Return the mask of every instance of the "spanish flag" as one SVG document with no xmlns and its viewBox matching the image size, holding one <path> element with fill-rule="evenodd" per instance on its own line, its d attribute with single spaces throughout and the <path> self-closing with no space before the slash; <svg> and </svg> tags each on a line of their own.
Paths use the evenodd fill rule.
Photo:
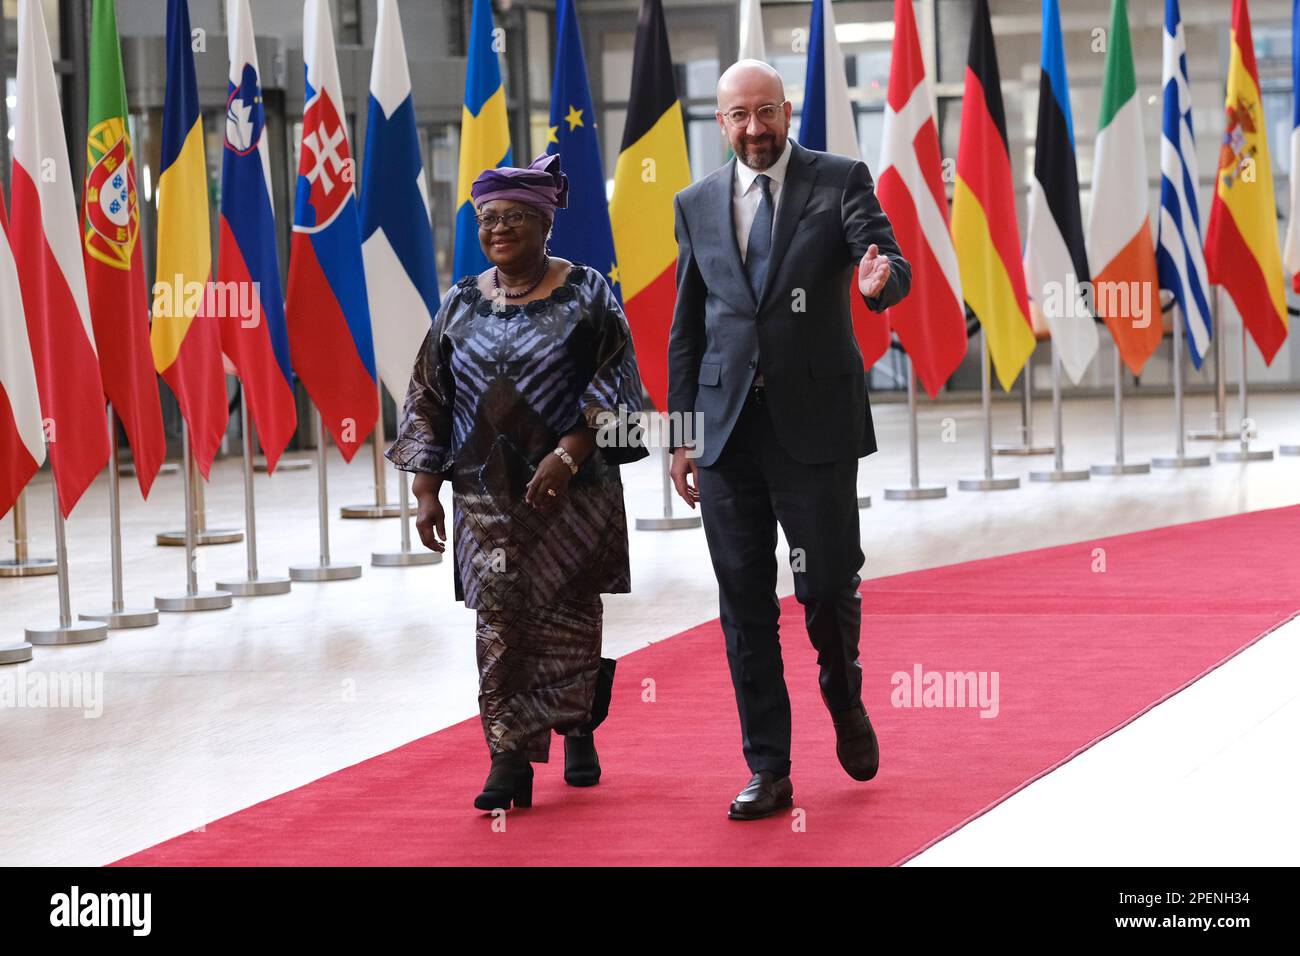
<svg viewBox="0 0 1300 956">
<path fill-rule="evenodd" d="M 674 196 L 691 182 L 681 106 L 676 91 L 661 0 L 642 0 L 634 43 L 633 82 L 619 157 L 616 164 L 610 214 L 624 306 L 640 361 L 641 379 L 656 408 L 666 409 L 668 336 L 675 304 L 677 247 L 674 229 Z"/>
<path fill-rule="evenodd" d="M 1210 283 L 1222 286 L 1231 298 L 1268 365 L 1287 336 L 1288 323 L 1271 164 L 1246 0 L 1234 0 L 1226 106 L 1226 130 L 1222 142 L 1206 240 L 1206 262 Z"/>
<path fill-rule="evenodd" d="M 188 429 L 194 461 L 206 480 L 228 422 L 227 392 L 221 355 L 219 323 L 207 303 L 218 301 L 211 287 L 212 263 L 208 187 L 201 118 L 192 50 L 190 22 L 186 0 L 168 0 L 167 72 L 157 210 L 157 258 L 151 338 L 155 367 L 175 394 Z"/>
<path fill-rule="evenodd" d="M 468 51 L 467 72 L 462 118 L 458 176 L 453 275 L 454 279 L 482 273 L 489 265 L 479 242 L 476 214 L 471 195 L 472 182 L 485 170 L 511 164 L 511 150 L 505 97 L 497 51 L 494 45 L 491 0 L 474 0 Z"/>
<path fill-rule="evenodd" d="M 1008 392 L 1035 347 L 1024 275 L 999 74 L 987 0 L 975 0 L 964 90 L 951 224 L 964 299 L 981 323 L 999 381 Z"/>
</svg>

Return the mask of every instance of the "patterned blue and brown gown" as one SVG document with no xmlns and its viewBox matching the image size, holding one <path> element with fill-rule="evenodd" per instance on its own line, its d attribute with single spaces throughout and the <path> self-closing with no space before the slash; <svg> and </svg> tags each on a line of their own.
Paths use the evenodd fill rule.
<svg viewBox="0 0 1300 956">
<path fill-rule="evenodd" d="M 581 422 L 594 427 L 642 411 L 641 384 L 627 320 L 602 273 L 576 262 L 550 296 L 518 305 L 502 305 L 483 296 L 473 275 L 463 278 L 445 295 L 416 361 L 397 437 L 386 456 L 401 470 L 444 474 L 452 484 L 455 597 L 478 611 L 476 634 L 480 711 L 489 752 L 524 751 L 531 761 L 547 761 L 551 730 L 589 732 L 604 716 L 614 661 L 601 659 L 602 594 L 630 591 L 627 527 L 618 465 L 647 456 L 644 446 L 602 439 L 550 513 L 541 513 L 525 502 L 525 491 L 538 463 L 555 449 L 561 436 Z"/>
</svg>

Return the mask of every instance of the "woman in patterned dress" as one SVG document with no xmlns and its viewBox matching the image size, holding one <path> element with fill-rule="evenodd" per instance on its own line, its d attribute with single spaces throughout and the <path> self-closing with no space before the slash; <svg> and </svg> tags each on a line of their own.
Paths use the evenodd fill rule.
<svg viewBox="0 0 1300 956">
<path fill-rule="evenodd" d="M 440 553 L 445 547 L 444 513 L 438 495 L 443 479 L 451 478 L 456 598 L 478 611 L 476 634 L 480 713 L 492 766 L 475 806 L 487 810 L 531 805 L 532 763 L 548 761 L 551 731 L 565 735 L 565 781 L 578 786 L 596 784 L 600 773 L 592 732 L 606 716 L 615 661 L 601 657 L 602 594 L 630 591 L 626 520 L 618 466 L 649 454 L 643 446 L 615 442 L 619 420 L 641 410 L 641 387 L 629 327 L 604 275 L 593 268 L 548 255 L 546 246 L 556 209 L 566 207 L 568 183 L 555 156 L 542 156 L 528 167 L 488 169 L 472 185 L 481 246 L 493 267 L 457 282 L 445 296 L 415 363 L 397 439 L 386 455 L 398 468 L 417 473 L 412 487 L 420 505 L 416 525 L 424 545 Z"/>
</svg>

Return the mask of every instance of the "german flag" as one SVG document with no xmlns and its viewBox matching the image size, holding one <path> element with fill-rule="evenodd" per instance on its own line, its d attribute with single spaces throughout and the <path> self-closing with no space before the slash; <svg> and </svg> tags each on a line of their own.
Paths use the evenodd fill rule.
<svg viewBox="0 0 1300 956">
<path fill-rule="evenodd" d="M 673 200 L 676 193 L 691 183 L 682 113 L 675 86 L 661 0 L 643 0 L 638 17 L 632 73 L 633 82 L 624 134 L 615 170 L 613 194 L 609 206 L 617 263 L 617 279 L 621 284 L 625 311 L 632 333 L 643 383 L 657 409 L 666 409 L 668 335 L 675 303 L 676 240 L 674 230 Z"/>
<path fill-rule="evenodd" d="M 976 0 L 965 79 L 951 226 L 965 301 L 980 321 L 999 381 L 1008 392 L 1035 347 L 1021 255 L 1022 247 L 1017 224 L 1012 175 L 998 69 L 987 0 Z"/>
<path fill-rule="evenodd" d="M 1265 121 L 1246 0 L 1234 0 L 1226 104 L 1226 130 L 1222 142 L 1206 239 L 1206 261 L 1210 283 L 1221 285 L 1232 299 L 1268 365 L 1272 361 L 1288 333 L 1285 282 L 1278 238 L 1277 213 Z"/>
</svg>

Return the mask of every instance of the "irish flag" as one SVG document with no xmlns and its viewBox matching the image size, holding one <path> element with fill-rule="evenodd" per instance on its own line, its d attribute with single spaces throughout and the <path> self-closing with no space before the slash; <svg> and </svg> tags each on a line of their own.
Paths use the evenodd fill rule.
<svg viewBox="0 0 1300 956">
<path fill-rule="evenodd" d="M 18 11 L 18 43 L 15 135 L 13 145 L 13 212 L 9 238 L 15 259 L 53 470 L 62 512 L 66 517 L 110 457 L 104 398 L 90 314 L 77 208 L 52 57 L 39 0 L 20 0 Z"/>
<path fill-rule="evenodd" d="M 1221 145 L 1214 193 L 1206 236 L 1206 260 L 1210 283 L 1222 286 L 1231 298 L 1268 365 L 1287 336 L 1288 326 L 1284 277 L 1278 237 L 1277 217 L 1264 111 L 1260 92 L 1246 0 L 1234 0 L 1226 106 L 1226 130 Z"/>
<path fill-rule="evenodd" d="M 1123 361 L 1134 375 L 1139 375 L 1148 358 L 1154 353 L 1162 338 L 1157 267 L 1148 214 L 1149 200 L 1143 125 L 1135 77 L 1125 0 L 1113 0 L 1108 48 L 1104 68 L 1101 113 L 1095 143 L 1092 198 L 1087 231 L 1088 261 L 1093 266 L 1094 312 L 1107 323 Z"/>
</svg>

